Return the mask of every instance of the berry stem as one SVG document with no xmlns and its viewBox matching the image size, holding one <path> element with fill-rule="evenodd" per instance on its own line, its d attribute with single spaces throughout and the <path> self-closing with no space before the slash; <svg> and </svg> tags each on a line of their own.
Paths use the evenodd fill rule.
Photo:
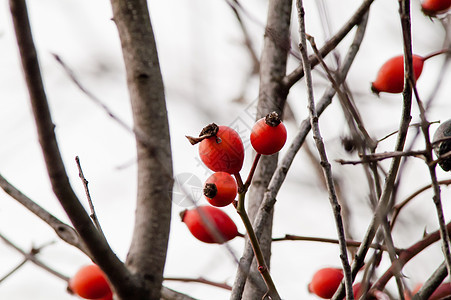
<svg viewBox="0 0 451 300">
<path fill-rule="evenodd" d="M 270 274 L 262 251 L 258 240 L 253 229 L 252 224 L 249 218 L 245 209 L 245 197 L 246 191 L 244 191 L 239 193 L 238 202 L 236 208 L 237 212 L 241 218 L 245 227 L 251 244 L 253 249 L 256 260 L 257 260 L 258 268 L 268 289 L 267 294 L 273 299 L 280 299 L 280 297 Z M 235 174 L 237 181 L 241 181 L 241 187 L 244 187 L 241 178 L 239 174 Z"/>
<path fill-rule="evenodd" d="M 259 161 L 261 156 L 261 154 L 259 153 L 257 153 L 254 159 L 253 164 L 247 178 L 245 183 L 244 186 L 245 190 L 247 190 L 250 185 Z"/>
<path fill-rule="evenodd" d="M 240 173 L 235 173 L 237 174 L 233 174 L 237 182 L 238 189 L 238 193 L 240 194 L 242 193 L 246 193 L 247 189 L 245 191 L 245 186 L 242 180 Z"/>
<path fill-rule="evenodd" d="M 442 49 L 438 51 L 436 51 L 431 53 L 426 56 L 423 57 L 423 61 L 425 61 L 429 59 L 438 55 L 447 53 L 451 53 L 451 49 Z"/>
</svg>

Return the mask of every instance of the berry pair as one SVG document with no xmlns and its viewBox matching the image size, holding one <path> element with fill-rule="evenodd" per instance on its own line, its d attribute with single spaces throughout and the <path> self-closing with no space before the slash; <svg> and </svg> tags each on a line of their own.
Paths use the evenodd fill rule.
<svg viewBox="0 0 451 300">
<path fill-rule="evenodd" d="M 213 123 L 204 128 L 201 132 L 198 138 L 186 136 L 192 144 L 200 143 L 199 148 L 199 155 L 204 164 L 213 171 L 218 172 L 225 172 L 231 174 L 235 174 L 239 173 L 243 165 L 244 159 L 244 149 L 242 141 L 238 133 L 233 129 L 227 126 L 219 126 Z M 258 154 L 266 155 L 270 155 L 280 151 L 286 142 L 287 132 L 284 125 L 276 112 L 272 112 L 265 117 L 256 122 L 251 131 L 250 140 L 253 147 Z"/>
</svg>

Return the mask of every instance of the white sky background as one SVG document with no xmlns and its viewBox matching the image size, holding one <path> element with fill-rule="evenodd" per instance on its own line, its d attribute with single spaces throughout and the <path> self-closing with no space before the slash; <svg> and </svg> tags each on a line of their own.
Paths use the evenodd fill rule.
<svg viewBox="0 0 451 300">
<path fill-rule="evenodd" d="M 62 152 L 71 181 L 81 200 L 85 199 L 74 158 L 80 157 L 100 221 L 111 245 L 120 258 L 125 258 L 129 244 L 133 225 L 135 186 L 134 139 L 75 87 L 51 54 L 56 53 L 73 69 L 83 85 L 100 98 L 120 118 L 131 125 L 131 116 L 119 41 L 109 1 L 67 0 L 28 1 L 35 42 L 39 53 L 43 76 Z M 191 173 L 203 180 L 209 175 L 197 160 L 197 147 L 191 147 L 184 135 L 195 135 L 208 123 L 239 124 L 245 133 L 254 120 L 247 112 L 258 94 L 258 79 L 253 77 L 245 90 L 245 103 L 232 102 L 240 95 L 251 66 L 248 55 L 242 44 L 242 35 L 231 11 L 223 0 L 203 1 L 155 0 L 150 2 L 151 15 L 158 46 L 165 84 L 173 150 L 175 174 Z M 0 7 L 0 173 L 26 194 L 67 223 L 65 215 L 52 193 L 41 155 L 22 74 L 7 0 L 2 0 Z M 382 94 L 379 99 L 370 93 L 370 86 L 380 65 L 387 59 L 402 52 L 401 32 L 396 1 L 380 0 L 373 4 L 365 40 L 348 77 L 348 82 L 371 136 L 380 138 L 398 128 L 402 96 Z M 301 150 L 278 197 L 274 225 L 274 236 L 293 234 L 336 238 L 336 233 L 327 194 L 320 186 L 311 164 Z M 165 276 L 200 277 L 232 284 L 236 266 L 232 258 L 223 246 L 203 244 L 192 237 L 177 215 L 184 208 L 175 204 Z M 25 250 L 56 240 L 55 244 L 45 248 L 38 257 L 69 277 L 82 265 L 90 262 L 86 257 L 57 239 L 52 230 L 5 194 L 0 192 L 0 232 Z M 303 242 L 282 242 L 273 244 L 272 273 L 283 299 L 315 299 L 307 294 L 306 287 L 314 271 L 320 267 L 339 264 L 338 246 Z M 65 292 L 65 283 L 28 262 L 23 268 L 0 285 L 0 299 L 76 299 Z M 425 228 L 429 232 L 438 228 L 430 192 L 425 192 L 402 212 L 394 237 L 398 247 L 408 246 L 421 237 Z M 361 239 L 371 214 L 367 204 L 365 181 L 359 167 L 343 166 L 333 163 L 333 171 L 342 181 L 345 195 L 352 204 L 352 223 L 354 238 Z M 412 1 L 413 48 L 415 53 L 423 55 L 441 49 L 443 30 L 438 22 L 432 22 L 419 12 L 419 1 Z M 355 159 L 355 155 L 348 155 L 340 146 L 340 136 L 346 133 L 343 117 L 338 105 L 332 105 L 319 121 L 331 162 L 336 158 Z M 426 254 L 422 254 L 405 268 L 410 284 L 426 279 L 442 260 L 439 247 L 430 247 Z M 400 200 L 429 182 L 426 165 L 415 159 L 405 171 L 400 193 Z M 297 83 L 288 97 L 297 122 L 287 119 L 288 144 L 296 132 L 296 125 L 308 115 L 304 83 Z M 355 0 L 338 1 L 326 0 L 333 33 L 348 19 L 360 2 Z M 429 120 L 446 120 L 450 118 L 450 71 L 428 115 Z M 170 282 L 168 286 L 201 299 L 228 299 L 228 292 L 202 285 Z M 418 87 L 421 96 L 426 97 L 430 94 L 443 58 L 437 57 L 426 62 Z M 307 33 L 314 35 L 320 47 L 325 37 L 314 1 L 306 1 Z M 0 277 L 20 262 L 22 257 L 0 241 Z M 263 27 L 244 16 L 259 54 L 264 31 Z M 266 17 L 265 4 L 253 0 L 242 4 L 263 24 Z M 319 99 L 327 82 L 315 71 L 315 96 Z M 236 239 L 229 243 L 239 258 L 243 244 L 242 240 Z M 443 186 L 442 192 L 446 213 L 449 218 L 449 190 Z M 395 140 L 391 138 L 380 144 L 380 151 L 391 151 Z M 343 59 L 352 38 L 348 38 L 337 49 Z M 244 177 L 248 172 L 252 156 L 252 150 L 247 147 Z M 297 20 L 293 19 L 293 44 L 297 43 Z M 244 231 L 236 214 L 230 206 L 227 211 Z M 413 105 L 413 123 L 419 120 L 417 107 Z M 443 171 L 438 170 L 439 179 L 450 178 Z M 300 63 L 290 59 L 290 71 Z"/>
</svg>

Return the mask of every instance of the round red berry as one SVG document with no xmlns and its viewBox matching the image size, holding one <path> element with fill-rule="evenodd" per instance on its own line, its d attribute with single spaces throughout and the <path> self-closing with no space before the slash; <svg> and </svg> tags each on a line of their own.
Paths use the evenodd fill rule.
<svg viewBox="0 0 451 300">
<path fill-rule="evenodd" d="M 106 297 L 110 297 L 112 293 L 108 282 L 106 276 L 103 272 L 98 266 L 93 264 L 82 267 L 69 281 L 69 286 L 72 291 L 79 296 L 86 299 L 109 299 Z"/>
<path fill-rule="evenodd" d="M 281 150 L 285 143 L 287 138 L 287 132 L 285 126 L 281 121 L 277 113 L 276 112 L 272 112 L 265 117 L 258 120 L 253 127 L 251 132 L 250 139 L 252 145 L 256 152 L 263 155 L 270 155 L 275 153 Z"/>
<path fill-rule="evenodd" d="M 379 94 L 380 92 L 395 93 L 402 93 L 404 86 L 404 57 L 401 55 L 392 58 L 383 64 L 378 73 L 375 81 L 372 83 L 371 88 L 374 93 Z M 424 58 L 417 55 L 413 55 L 412 59 L 413 63 L 413 67 L 415 80 L 417 80 L 421 75 L 424 63 Z"/>
<path fill-rule="evenodd" d="M 451 5 L 451 0 L 424 0 L 421 5 L 423 13 L 428 16 L 432 17 L 438 15 L 436 14 L 441 14 L 446 12 L 450 9 Z"/>
<path fill-rule="evenodd" d="M 235 180 L 229 173 L 223 172 L 216 172 L 209 177 L 206 181 L 204 187 L 203 193 L 209 203 L 214 206 L 221 207 L 226 206 L 233 202 L 237 194 L 238 189 L 237 184 Z"/>
<path fill-rule="evenodd" d="M 342 270 L 337 268 L 322 268 L 314 274 L 310 283 L 308 286 L 310 292 L 315 294 L 320 297 L 324 299 L 330 299 L 334 295 L 340 284 L 344 276 Z"/>
<path fill-rule="evenodd" d="M 207 167 L 213 171 L 218 172 L 220 171 L 235 174 L 241 170 L 244 159 L 244 147 L 241 139 L 238 133 L 233 129 L 227 126 L 218 126 L 215 124 L 209 124 L 201 133 L 202 137 L 207 132 L 209 136 L 201 140 L 199 147 L 199 154 L 201 159 Z"/>
<path fill-rule="evenodd" d="M 208 206 L 200 206 L 193 209 L 182 211 L 181 216 L 182 220 L 187 226 L 192 235 L 202 242 L 209 243 L 216 243 L 220 244 L 229 241 L 238 235 L 238 231 L 236 226 L 232 219 L 224 212 L 216 207 Z"/>
</svg>

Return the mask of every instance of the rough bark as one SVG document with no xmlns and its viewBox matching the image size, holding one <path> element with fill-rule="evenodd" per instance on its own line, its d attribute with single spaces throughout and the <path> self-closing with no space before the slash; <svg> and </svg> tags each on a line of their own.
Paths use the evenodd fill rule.
<svg viewBox="0 0 451 300">
<path fill-rule="evenodd" d="M 170 225 L 171 207 L 172 163 L 169 132 L 163 82 L 159 65 L 157 50 L 146 0 L 111 0 L 115 21 L 119 32 L 125 65 L 136 136 L 138 168 L 138 190 L 134 232 L 126 263 L 131 272 L 139 276 L 148 290 L 149 294 L 145 299 L 160 299 L 160 292 L 162 284 Z"/>
<path fill-rule="evenodd" d="M 260 77 L 259 100 L 257 108 L 257 120 L 270 112 L 275 111 L 281 116 L 287 95 L 281 84 L 282 80 L 286 74 L 286 65 L 288 52 L 290 48 L 290 22 L 292 1 L 288 0 L 277 0 L 269 2 L 267 21 L 265 32 L 264 46 L 261 58 Z M 248 195 L 248 213 L 251 221 L 253 221 L 266 191 L 271 178 L 277 166 L 278 154 L 262 157 L 258 166 Z M 266 227 L 259 239 L 266 261 L 269 267 L 271 253 L 272 231 L 272 213 L 266 224 Z M 248 280 L 244 290 L 243 299 L 261 299 L 267 290 L 260 288 L 265 285 L 257 285 Z M 255 274 L 254 278 L 260 278 L 256 265 L 255 258 L 252 263 L 252 267 L 250 272 Z"/>
</svg>

